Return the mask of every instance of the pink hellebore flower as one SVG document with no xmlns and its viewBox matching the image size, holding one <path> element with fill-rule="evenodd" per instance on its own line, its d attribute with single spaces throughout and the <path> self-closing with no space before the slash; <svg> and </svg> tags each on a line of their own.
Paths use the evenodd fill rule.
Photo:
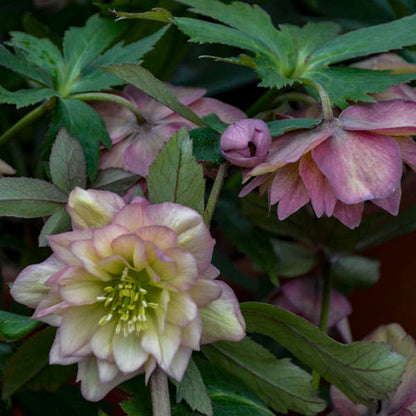
<svg viewBox="0 0 416 416">
<path fill-rule="evenodd" d="M 335 408 L 334 412 L 331 413 L 332 416 L 368 416 L 372 415 L 383 416 L 407 416 L 416 414 L 416 347 L 414 339 L 406 334 L 402 327 L 397 324 L 390 324 L 379 328 L 363 340 L 385 343 L 389 344 L 395 352 L 399 353 L 409 358 L 407 365 L 403 374 L 401 382 L 396 390 L 388 395 L 387 399 L 383 400 L 379 405 L 379 409 L 368 408 L 363 405 L 353 403 L 339 390 L 335 386 L 331 386 L 331 399 Z"/>
<path fill-rule="evenodd" d="M 17 172 L 12 167 L 2 160 L 0 158 L 0 177 L 4 175 L 4 174 L 11 175 L 15 174 Z"/>
<path fill-rule="evenodd" d="M 242 119 L 227 127 L 221 138 L 221 152 L 223 157 L 231 163 L 235 165 L 247 168 L 252 168 L 265 160 L 269 151 L 271 144 L 271 136 L 267 125 L 264 121 L 256 119 Z"/>
<path fill-rule="evenodd" d="M 276 295 L 271 298 L 270 303 L 283 308 L 308 320 L 314 324 L 319 325 L 322 300 L 322 280 L 315 277 L 304 277 L 302 278 L 294 279 L 282 285 Z M 352 341 L 350 329 L 347 316 L 351 314 L 352 308 L 348 300 L 335 290 L 331 290 L 330 306 L 328 328 L 336 328 L 346 343 Z"/>
<path fill-rule="evenodd" d="M 133 103 L 145 120 L 144 124 L 139 124 L 136 117 L 131 111 L 124 107 L 114 103 L 102 102 L 93 105 L 94 109 L 102 116 L 114 145 L 111 150 L 103 152 L 100 162 L 100 169 L 119 167 L 142 176 L 147 176 L 151 165 L 165 142 L 166 142 L 181 128 L 193 129 L 197 126 L 158 102 L 137 88 L 130 85 L 124 89 L 122 95 Z M 215 99 L 202 97 L 207 91 L 201 88 L 179 87 L 167 84 L 169 88 L 175 95 L 181 103 L 187 106 L 199 116 L 203 117 L 214 112 L 223 122 L 230 123 L 247 117 L 242 111 L 232 106 Z"/>
<path fill-rule="evenodd" d="M 141 198 L 136 198 L 127 206 L 120 197 L 110 192 L 76 189 L 69 196 L 68 210 L 75 230 L 47 237 L 54 254 L 42 263 L 29 266 L 22 271 L 10 291 L 16 300 L 35 309 L 34 318 L 59 327 L 50 354 L 50 364 L 65 364 L 78 363 L 78 377 L 84 397 L 93 401 L 100 400 L 114 387 L 124 381 L 144 372 L 147 380 L 157 365 L 178 381 L 182 378 L 193 350 L 199 350 L 201 344 L 222 340 L 239 341 L 245 336 L 245 326 L 235 294 L 225 283 L 215 280 L 219 272 L 211 263 L 214 241 L 199 214 L 192 209 L 173 203 L 152 204 Z"/>
<path fill-rule="evenodd" d="M 255 177 L 241 192 L 239 196 L 244 196 L 259 185 L 261 192 L 268 191 L 270 205 L 280 202 L 277 210 L 279 219 L 283 220 L 310 201 L 317 216 L 334 216 L 350 228 L 355 228 L 361 221 L 363 202 L 368 200 L 381 207 L 393 215 L 397 215 L 401 196 L 400 182 L 402 173 L 402 160 L 413 168 L 416 168 L 416 143 L 408 135 L 416 134 L 416 102 L 401 100 L 350 106 L 342 112 L 337 119 L 323 123 L 314 129 L 290 132 L 274 139 L 269 154 L 264 162 L 255 167 L 246 174 L 246 178 Z"/>
</svg>

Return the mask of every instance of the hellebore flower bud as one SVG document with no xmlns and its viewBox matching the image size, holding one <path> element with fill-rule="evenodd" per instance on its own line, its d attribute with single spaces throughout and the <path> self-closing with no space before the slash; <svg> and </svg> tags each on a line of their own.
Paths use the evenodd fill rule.
<svg viewBox="0 0 416 416">
<path fill-rule="evenodd" d="M 242 119 L 231 125 L 226 129 L 221 138 L 221 152 L 224 158 L 234 165 L 249 168 L 257 165 L 265 160 L 269 151 L 271 144 L 271 137 L 267 124 L 261 120 L 255 119 Z"/>
</svg>

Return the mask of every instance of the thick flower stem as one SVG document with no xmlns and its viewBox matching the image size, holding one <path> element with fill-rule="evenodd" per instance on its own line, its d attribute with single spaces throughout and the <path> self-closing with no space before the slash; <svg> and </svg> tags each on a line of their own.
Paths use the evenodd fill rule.
<svg viewBox="0 0 416 416">
<path fill-rule="evenodd" d="M 153 373 L 150 379 L 150 384 L 152 404 L 153 416 L 171 416 L 170 402 L 169 395 L 168 383 L 168 379 L 166 374 L 161 368 L 157 367 Z"/>
<path fill-rule="evenodd" d="M 43 116 L 45 114 L 52 110 L 55 106 L 56 102 L 56 97 L 54 97 L 45 103 L 37 107 L 23 117 L 15 124 L 0 136 L 0 145 L 4 144 L 8 140 L 13 137 L 17 134 L 23 129 L 27 126 Z"/>
<path fill-rule="evenodd" d="M 99 92 L 95 92 L 93 93 L 82 93 L 69 96 L 68 99 L 77 99 L 83 101 L 105 101 L 115 103 L 121 105 L 125 107 L 134 113 L 139 124 L 143 124 L 145 121 L 143 117 L 134 104 L 128 100 L 118 95 L 114 94 L 105 93 Z"/>
<path fill-rule="evenodd" d="M 227 163 L 223 163 L 225 164 L 220 165 L 209 197 L 204 215 L 204 219 L 207 226 L 209 227 L 212 218 L 224 181 L 227 170 Z"/>
<path fill-rule="evenodd" d="M 317 83 L 314 85 L 317 90 L 319 94 L 320 99 L 324 118 L 324 121 L 330 121 L 334 119 L 334 115 L 332 110 L 332 106 L 329 97 L 324 89 L 320 84 Z"/>
<path fill-rule="evenodd" d="M 324 265 L 323 278 L 323 292 L 321 308 L 320 317 L 320 321 L 319 326 L 322 332 L 326 333 L 328 328 L 328 324 L 330 307 L 330 301 L 332 285 L 332 275 L 329 262 Z M 315 388 L 319 388 L 320 378 L 320 374 L 315 371 L 313 373 L 313 384 Z"/>
</svg>

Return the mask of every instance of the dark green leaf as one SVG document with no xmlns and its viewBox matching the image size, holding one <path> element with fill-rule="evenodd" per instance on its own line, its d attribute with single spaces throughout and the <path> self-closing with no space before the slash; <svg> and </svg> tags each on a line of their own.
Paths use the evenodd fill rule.
<svg viewBox="0 0 416 416">
<path fill-rule="evenodd" d="M 84 151 L 87 164 L 87 171 L 90 179 L 94 179 L 98 168 L 99 150 L 99 144 L 102 143 L 108 147 L 111 147 L 111 140 L 106 130 L 105 125 L 102 119 L 96 111 L 92 109 L 89 105 L 81 101 L 73 99 L 68 99 L 64 100 L 59 100 L 57 106 L 54 119 L 54 123 L 59 126 L 64 127 L 70 135 L 75 137 L 79 140 Z"/>
<path fill-rule="evenodd" d="M 387 87 L 408 82 L 416 78 L 416 74 L 392 74 L 387 71 L 376 71 L 353 68 L 337 67 L 324 68 L 306 73 L 305 78 L 313 80 L 322 86 L 327 93 L 332 103 L 339 107 L 344 108 L 349 105 L 347 100 L 354 101 L 374 101 L 376 100 L 367 94 L 384 91 Z"/>
<path fill-rule="evenodd" d="M 46 391 L 54 393 L 66 382 L 70 379 L 76 376 L 76 365 L 65 366 L 57 365 L 48 365 L 42 370 L 32 379 L 26 384 L 27 388 L 37 391 Z"/>
<path fill-rule="evenodd" d="M 208 115 L 204 117 L 203 116 L 203 121 L 212 129 L 221 134 L 223 133 L 226 128 L 227 128 L 228 124 L 224 123 L 216 114 L 212 113 Z"/>
<path fill-rule="evenodd" d="M 148 52 L 152 50 L 155 45 L 165 33 L 169 26 L 168 25 L 163 27 L 151 35 L 137 41 L 124 46 L 122 42 L 118 43 L 96 59 L 92 63 L 83 73 L 82 77 L 71 89 L 71 93 L 78 93 L 92 90 L 97 91 L 123 84 L 125 82 L 115 76 L 110 74 L 99 67 L 106 66 L 118 63 L 128 63 L 137 64 L 141 63 L 141 58 Z"/>
<path fill-rule="evenodd" d="M 30 317 L 19 315 L 12 313 L 4 311 L 0 311 L 0 339 L 9 341 L 16 340 L 24 336 L 40 325 L 40 322 L 32 319 Z"/>
<path fill-rule="evenodd" d="M 183 400 L 190 406 L 192 410 L 196 410 L 201 413 L 208 416 L 213 416 L 213 411 L 212 404 L 207 392 L 206 387 L 199 371 L 193 360 L 191 359 L 188 364 L 187 369 L 181 381 L 177 385 L 176 400 L 177 404 Z"/>
<path fill-rule="evenodd" d="M 375 400 L 381 400 L 385 398 L 387 393 L 393 391 L 397 386 L 407 362 L 406 358 L 392 351 L 388 345 L 369 342 L 356 342 L 346 345 L 339 343 L 325 335 L 319 328 L 305 320 L 283 309 L 263 303 L 246 302 L 240 306 L 246 321 L 248 331 L 261 333 L 274 339 L 301 361 L 315 370 L 331 383 L 337 386 L 348 397 L 353 401 L 372 406 Z"/>
<path fill-rule="evenodd" d="M 201 213 L 204 211 L 204 195 L 205 183 L 201 166 L 197 164 L 196 160 L 192 153 L 192 143 L 185 128 L 183 128 L 175 134 L 169 142 L 165 144 L 152 165 L 149 170 L 149 175 L 147 179 L 147 184 L 149 191 L 149 198 L 152 203 L 173 202 L 187 206 L 196 210 Z"/>
<path fill-rule="evenodd" d="M 118 20 L 125 19 L 141 19 L 152 20 L 160 22 L 169 23 L 173 15 L 167 10 L 162 8 L 156 7 L 158 8 L 154 8 L 150 11 L 139 13 L 135 13 L 121 12 L 114 10 L 111 11 L 111 13 L 117 16 Z"/>
<path fill-rule="evenodd" d="M 290 277 L 298 276 L 308 272 L 317 264 L 317 260 L 314 254 L 311 250 L 304 247 L 299 244 L 288 242 L 281 240 L 272 240 L 272 243 L 274 250 L 278 257 L 277 273 L 279 276 Z"/>
<path fill-rule="evenodd" d="M 366 288 L 370 287 L 377 282 L 380 276 L 380 262 L 376 260 L 360 256 L 352 255 L 350 256 L 344 256 L 337 259 L 334 262 L 331 266 L 331 271 L 335 282 L 340 284 L 344 287 L 361 288 Z"/>
<path fill-rule="evenodd" d="M 57 92 L 53 90 L 48 88 L 34 89 L 25 89 L 11 92 L 7 90 L 0 86 L 0 104 L 12 104 L 19 108 L 35 104 L 41 101 L 44 101 L 52 97 L 57 95 Z"/>
<path fill-rule="evenodd" d="M 19 347 L 15 353 L 10 359 L 4 371 L 3 376 L 2 398 L 6 399 L 15 393 L 27 382 L 38 373 L 47 365 L 49 358 L 49 351 L 55 335 L 55 328 L 49 327 L 37 333 L 26 341 L 23 345 Z"/>
<path fill-rule="evenodd" d="M 128 400 L 121 403 L 120 402 L 120 406 L 123 410 L 128 416 L 150 416 L 150 415 L 145 409 L 143 402 L 140 397 L 133 397 Z"/>
<path fill-rule="evenodd" d="M 297 119 L 293 118 L 291 119 L 285 119 L 272 121 L 267 123 L 272 137 L 278 137 L 286 132 L 298 129 L 307 128 L 312 128 L 317 125 L 320 121 L 320 119 L 307 119 L 301 118 Z"/>
<path fill-rule="evenodd" d="M 86 166 L 85 158 L 80 144 L 78 140 L 70 136 L 64 128 L 58 134 L 51 151 L 49 166 L 52 182 L 63 191 L 67 193 L 71 192 L 76 187 L 85 188 L 87 183 Z"/>
<path fill-rule="evenodd" d="M 287 359 L 277 359 L 271 352 L 247 338 L 238 343 L 219 342 L 203 347 L 203 352 L 212 362 L 238 377 L 249 387 L 268 405 L 278 412 L 287 413 L 290 409 L 306 415 L 314 415 L 325 408 L 325 402 L 317 396 L 317 392 L 311 384 L 312 376 L 293 364 Z"/>
<path fill-rule="evenodd" d="M 178 100 L 169 88 L 162 82 L 156 78 L 148 71 L 146 69 L 134 64 L 120 64 L 116 65 L 112 65 L 104 69 L 110 73 L 129 83 L 142 90 L 147 94 L 185 118 L 197 125 L 204 126 L 205 124 L 193 111 L 178 101 Z"/>
<path fill-rule="evenodd" d="M 127 189 L 136 183 L 140 178 L 139 176 L 130 172 L 121 169 L 113 168 L 109 168 L 111 169 L 99 170 L 97 176 L 94 181 L 90 186 L 91 188 L 96 189 L 110 191 L 122 196 L 126 193 Z"/>
<path fill-rule="evenodd" d="M 317 65 L 321 66 L 339 62 L 353 58 L 402 48 L 402 47 L 416 44 L 416 32 L 414 28 L 416 25 L 416 14 L 395 21 L 374 26 L 353 31 L 335 38 L 327 43 L 321 48 L 311 55 L 309 61 L 309 65 L 313 66 Z"/>
<path fill-rule="evenodd" d="M 43 180 L 28 178 L 0 178 L 0 215 L 7 216 L 12 216 L 28 218 L 38 217 L 52 214 L 57 209 L 67 202 L 67 196 L 54 185 Z"/>
<path fill-rule="evenodd" d="M 220 143 L 221 135 L 210 127 L 201 127 L 190 131 L 190 136 L 192 140 L 193 146 L 193 152 L 198 162 L 199 161 L 207 161 L 212 163 L 219 164 L 224 163 L 224 159 L 221 154 Z"/>
<path fill-rule="evenodd" d="M 48 219 L 42 228 L 41 232 L 38 239 L 40 247 L 44 247 L 48 245 L 46 237 L 50 235 L 61 233 L 70 230 L 71 226 L 71 220 L 66 210 L 65 206 L 60 206 L 62 207 L 58 207 Z"/>
</svg>

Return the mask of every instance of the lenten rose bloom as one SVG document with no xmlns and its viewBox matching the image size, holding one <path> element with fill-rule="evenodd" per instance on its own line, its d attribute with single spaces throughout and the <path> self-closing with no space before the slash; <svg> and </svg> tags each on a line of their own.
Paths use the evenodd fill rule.
<svg viewBox="0 0 416 416">
<path fill-rule="evenodd" d="M 283 220 L 311 201 L 315 213 L 319 218 L 323 215 L 335 217 L 350 228 L 355 228 L 361 221 L 364 201 L 370 201 L 394 215 L 398 213 L 401 196 L 400 184 L 404 162 L 414 169 L 416 165 L 416 144 L 410 136 L 416 134 L 416 102 L 404 100 L 389 101 L 351 106 L 341 112 L 338 118 L 324 122 L 317 127 L 310 130 L 299 130 L 287 133 L 273 140 L 270 151 L 265 161 L 261 163 L 245 174 L 245 180 L 255 177 L 241 192 L 239 196 L 244 196 L 257 187 L 263 192 L 267 191 L 270 205 L 279 203 L 277 208 L 278 218 Z"/>
<path fill-rule="evenodd" d="M 372 341 L 384 343 L 391 345 L 392 350 L 409 358 L 407 365 L 403 374 L 401 382 L 395 391 L 389 394 L 386 399 L 378 403 L 378 409 L 370 408 L 360 404 L 354 404 L 339 390 L 335 386 L 331 386 L 331 399 L 335 408 L 330 416 L 369 416 L 373 415 L 382 416 L 407 416 L 416 414 L 416 345 L 414 340 L 411 336 L 407 335 L 403 328 L 397 324 L 389 324 L 378 328 L 363 340 L 368 341 Z"/>
<path fill-rule="evenodd" d="M 93 401 L 99 400 L 118 384 L 141 373 L 146 373 L 146 382 L 157 365 L 177 381 L 182 378 L 193 350 L 199 350 L 201 344 L 222 340 L 239 341 L 245 336 L 245 326 L 236 297 L 230 287 L 216 279 L 218 271 L 211 263 L 214 242 L 200 215 L 192 209 L 173 203 L 151 204 L 142 198 L 136 198 L 128 205 L 118 196 L 110 192 L 76 188 L 69 196 L 68 209 L 75 230 L 47 237 L 54 254 L 42 263 L 29 266 L 22 271 L 12 286 L 11 295 L 19 302 L 36 309 L 33 316 L 37 319 L 58 327 L 55 340 L 50 352 L 50 363 L 63 365 L 78 363 L 78 377 L 84 397 Z"/>
<path fill-rule="evenodd" d="M 193 129 L 197 126 L 158 102 L 134 86 L 128 85 L 120 94 L 134 104 L 144 119 L 144 123 L 139 124 L 135 115 L 125 107 L 114 103 L 104 102 L 91 104 L 102 117 L 113 143 L 112 150 L 104 150 L 100 160 L 100 169 L 121 168 L 143 176 L 147 176 L 151 165 L 165 142 L 166 142 L 181 128 Z M 168 88 L 172 91 L 180 102 L 188 107 L 201 117 L 214 113 L 224 122 L 228 124 L 247 117 L 242 111 L 232 106 L 212 98 L 203 97 L 207 90 L 201 88 L 185 87 L 180 87 L 167 84 Z"/>
<path fill-rule="evenodd" d="M 4 175 L 4 174 L 11 175 L 16 173 L 15 169 L 14 169 L 9 165 L 7 163 L 0 159 L 0 177 Z"/>
</svg>

